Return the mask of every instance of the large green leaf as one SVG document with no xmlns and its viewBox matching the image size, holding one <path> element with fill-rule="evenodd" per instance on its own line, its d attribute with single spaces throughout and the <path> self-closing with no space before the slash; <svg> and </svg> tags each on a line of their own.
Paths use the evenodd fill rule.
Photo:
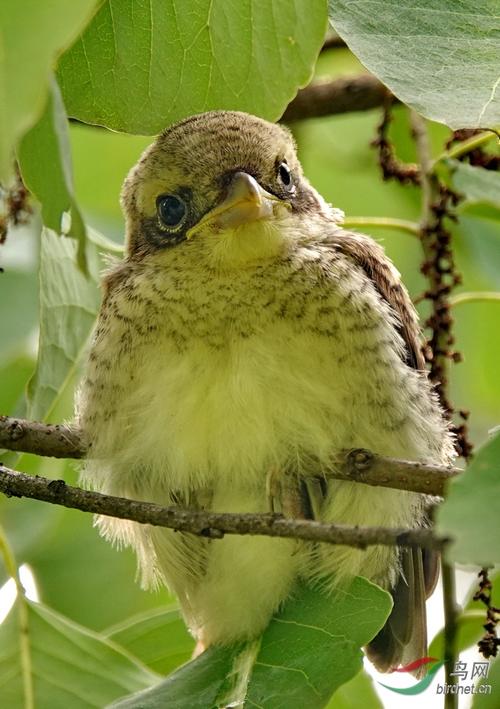
<svg viewBox="0 0 500 709">
<path fill-rule="evenodd" d="M 259 640 L 242 646 L 212 648 L 190 663 L 182 667 L 156 687 L 113 704 L 114 709 L 158 709 L 165 707 L 180 709 L 205 709 L 212 706 L 241 705 L 248 708 L 259 706 L 268 709 L 288 709 L 296 706 L 302 709 L 318 709 L 325 706 L 334 691 L 357 674 L 363 665 L 360 647 L 372 639 L 384 623 L 391 609 L 391 600 L 389 594 L 359 576 L 346 591 L 340 591 L 333 597 L 328 597 L 317 589 L 301 588 L 272 621 Z"/>
<path fill-rule="evenodd" d="M 51 72 L 57 54 L 71 43 L 88 20 L 96 5 L 96 0 L 52 0 L 46 3 L 35 0 L 1 0 L 0 9 L 0 180 L 8 179 L 11 171 L 13 154 L 17 143 L 23 134 L 32 127 L 43 111 Z"/>
<path fill-rule="evenodd" d="M 488 566 L 500 562 L 500 433 L 479 450 L 465 472 L 450 484 L 446 500 L 437 512 L 437 529 L 439 534 L 450 536 L 453 540 L 447 550 L 447 556 L 452 561 Z"/>
<path fill-rule="evenodd" d="M 6 268 L 1 277 L 0 320 L 2 324 L 2 336 L 0 340 L 0 355 L 4 361 L 25 347 L 30 331 L 34 331 L 37 323 L 37 303 L 36 280 L 35 275 L 24 270 L 17 270 L 13 268 Z M 1 413 L 6 413 L 4 409 Z"/>
<path fill-rule="evenodd" d="M 362 669 L 351 679 L 340 687 L 335 693 L 328 704 L 326 709 L 352 709 L 356 707 L 362 707 L 365 709 L 383 709 L 383 705 L 375 690 L 372 678 L 366 671 Z"/>
<path fill-rule="evenodd" d="M 219 647 L 209 649 L 192 662 L 182 667 L 164 681 L 154 687 L 113 703 L 108 709 L 163 709 L 168 706 L 176 709 L 211 709 L 217 707 L 217 701 L 218 695 L 225 678 L 232 673 L 235 655 L 234 649 L 230 647 Z"/>
<path fill-rule="evenodd" d="M 332 25 L 366 67 L 383 81 L 396 96 L 428 118 L 444 123 L 454 129 L 466 127 L 492 127 L 500 123 L 500 12 L 497 0 L 423 0 L 416 3 L 403 3 L 398 0 L 329 0 L 329 14 Z"/>
<path fill-rule="evenodd" d="M 490 663 L 487 677 L 478 684 L 483 685 L 490 685 L 490 691 L 485 687 L 484 689 L 477 687 L 475 696 L 473 697 L 472 709 L 498 709 L 500 692 L 500 657 L 489 661 Z"/>
<path fill-rule="evenodd" d="M 29 671 L 34 690 L 34 705 L 40 709 L 100 709 L 111 701 L 127 692 L 135 691 L 151 685 L 158 679 L 156 675 L 119 647 L 95 633 L 77 625 L 43 605 L 28 603 L 28 632 L 27 643 L 28 659 L 31 664 Z M 27 705 L 23 696 L 22 663 L 20 647 L 20 628 L 17 604 L 0 628 L 0 706 L 10 709 L 24 709 Z"/>
<path fill-rule="evenodd" d="M 165 675 L 190 659 L 194 649 L 194 640 L 188 631 L 179 611 L 175 608 L 158 608 L 131 619 L 106 631 L 106 636 L 125 648 L 147 666 L 157 672 Z"/>
<path fill-rule="evenodd" d="M 142 134 L 155 134 L 172 122 L 188 115 L 210 109 L 236 109 L 249 111 L 276 120 L 300 87 L 308 82 L 326 30 L 327 18 L 326 0 L 232 0 L 217 2 L 210 0 L 192 0 L 188 3 L 181 0 L 107 0 L 82 36 L 62 58 L 58 73 L 68 114 L 86 122 L 101 124 L 116 130 Z"/>
<path fill-rule="evenodd" d="M 26 381 L 32 373 L 34 364 L 33 359 L 26 352 L 2 361 L 0 367 L 0 380 L 2 383 L 0 390 L 0 414 L 11 414 L 20 416 L 24 413 L 22 403 L 22 399 Z"/>
<path fill-rule="evenodd" d="M 470 202 L 463 205 L 459 210 L 459 219 L 455 232 L 455 243 L 457 251 L 457 255 L 461 261 L 459 265 L 459 270 L 463 270 L 464 265 L 473 272 L 476 289 L 495 289 L 500 288 L 500 270 L 498 266 L 500 255 L 500 209 L 485 203 L 474 203 Z"/>
<path fill-rule="evenodd" d="M 40 258 L 40 331 L 37 367 L 28 389 L 29 402 L 28 417 L 35 419 L 46 419 L 65 384 L 74 371 L 93 326 L 100 300 L 98 282 L 100 265 L 97 246 L 90 239 L 86 250 L 89 274 L 85 275 L 77 265 L 77 245 L 74 240 L 59 236 L 51 230 L 43 229 Z"/>
<path fill-rule="evenodd" d="M 73 195 L 71 159 L 67 121 L 64 107 L 57 83 L 53 79 L 50 93 L 45 110 L 40 119 L 35 125 L 23 138 L 18 149 L 18 158 L 24 183 L 42 205 L 42 218 L 45 226 L 60 234 L 62 230 L 62 213 L 71 211 L 72 216 L 69 234 L 79 240 L 82 260 L 84 255 L 85 228 Z"/>
</svg>

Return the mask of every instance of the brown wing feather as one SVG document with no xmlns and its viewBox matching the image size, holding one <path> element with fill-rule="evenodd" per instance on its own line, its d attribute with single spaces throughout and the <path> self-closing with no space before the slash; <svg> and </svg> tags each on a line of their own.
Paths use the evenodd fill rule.
<svg viewBox="0 0 500 709">
<path fill-rule="evenodd" d="M 407 291 L 401 282 L 399 273 L 387 258 L 383 250 L 376 242 L 362 235 L 347 232 L 343 232 L 330 241 L 332 246 L 350 259 L 353 263 L 361 268 L 371 280 L 379 294 L 391 307 L 399 322 L 399 331 L 406 345 L 406 363 L 414 369 L 423 370 L 425 366 L 425 362 L 422 352 L 420 331 L 415 310 Z"/>
<path fill-rule="evenodd" d="M 367 655 L 381 671 L 388 671 L 399 664 L 410 662 L 427 654 L 426 614 L 425 600 L 433 592 L 439 573 L 439 554 L 432 550 L 404 549 L 400 553 L 401 574 L 391 592 L 394 602 L 393 609 L 384 627 L 366 648 Z M 348 232 L 341 232 L 330 239 L 331 246 L 342 253 L 366 273 L 380 295 L 391 308 L 397 319 L 399 332 L 405 344 L 405 360 L 407 365 L 418 370 L 425 370 L 425 361 L 422 353 L 420 331 L 415 310 L 408 293 L 400 280 L 400 276 L 379 245 L 368 237 Z M 418 677 L 422 670 L 415 672 Z"/>
</svg>

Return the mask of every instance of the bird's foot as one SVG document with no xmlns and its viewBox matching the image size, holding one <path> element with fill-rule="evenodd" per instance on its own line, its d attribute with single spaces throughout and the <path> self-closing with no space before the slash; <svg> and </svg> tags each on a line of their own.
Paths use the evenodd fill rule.
<svg viewBox="0 0 500 709">
<path fill-rule="evenodd" d="M 301 488 L 301 484 L 298 475 L 286 469 L 272 468 L 268 473 L 266 480 L 266 494 L 268 502 L 268 509 L 273 513 L 281 512 L 285 517 L 296 518 L 303 518 L 307 516 L 304 506 L 304 497 Z"/>
<path fill-rule="evenodd" d="M 280 501 L 281 499 L 281 480 L 283 473 L 279 468 L 272 467 L 269 471 L 266 477 L 266 494 L 268 509 L 270 513 L 276 513 L 280 511 L 281 507 Z"/>
</svg>

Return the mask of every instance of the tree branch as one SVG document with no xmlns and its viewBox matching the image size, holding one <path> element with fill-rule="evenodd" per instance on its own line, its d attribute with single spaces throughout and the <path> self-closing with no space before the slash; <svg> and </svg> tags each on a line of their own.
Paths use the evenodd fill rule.
<svg viewBox="0 0 500 709">
<path fill-rule="evenodd" d="M 381 106 L 391 95 L 389 91 L 380 81 L 370 74 L 362 74 L 358 76 L 333 80 L 315 82 L 300 90 L 288 106 L 280 120 L 286 123 L 304 119 L 351 112 L 363 111 Z"/>
<path fill-rule="evenodd" d="M 260 535 L 346 545 L 361 548 L 371 545 L 423 546 L 433 548 L 440 548 L 449 540 L 436 537 L 430 529 L 409 529 L 374 527 L 370 528 L 350 527 L 300 519 L 289 519 L 273 514 L 243 514 L 219 513 L 173 507 L 163 507 L 154 503 L 142 502 L 93 492 L 70 486 L 63 481 L 24 474 L 0 465 L 0 489 L 6 496 L 27 497 L 75 509 L 168 528 L 213 539 L 220 539 L 226 534 L 249 535 Z"/>
<path fill-rule="evenodd" d="M 339 35 L 334 32 L 328 34 L 321 49 L 321 53 L 332 49 L 347 48 L 347 46 L 345 42 Z"/>
<path fill-rule="evenodd" d="M 380 456 L 363 449 L 340 452 L 332 461 L 330 470 L 320 475 L 324 477 L 422 493 L 439 496 L 443 496 L 448 480 L 463 471 L 457 468 L 432 465 Z M 46 424 L 0 415 L 0 448 L 56 458 L 82 458 L 86 453 L 78 430 L 72 426 Z"/>
<path fill-rule="evenodd" d="M 438 496 L 443 496 L 450 479 L 464 471 L 457 468 L 433 465 L 381 456 L 364 449 L 355 449 L 350 451 L 342 451 L 332 462 L 332 469 L 325 473 L 324 477 L 342 480 L 359 482 L 370 485 L 386 487 Z"/>
<path fill-rule="evenodd" d="M 0 447 L 9 450 L 57 458 L 81 458 L 86 454 L 78 430 L 67 425 L 58 424 L 54 425 L 5 416 L 0 416 Z"/>
</svg>

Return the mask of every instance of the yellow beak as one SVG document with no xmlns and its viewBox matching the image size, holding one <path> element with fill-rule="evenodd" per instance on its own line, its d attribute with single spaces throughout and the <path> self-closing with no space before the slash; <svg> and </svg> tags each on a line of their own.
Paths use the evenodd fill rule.
<svg viewBox="0 0 500 709">
<path fill-rule="evenodd" d="M 249 222 L 268 218 L 273 216 L 273 203 L 280 202 L 288 206 L 284 201 L 263 189 L 252 176 L 244 172 L 236 172 L 230 184 L 228 193 L 224 200 L 216 207 L 205 215 L 200 221 L 187 232 L 187 239 L 191 238 L 202 226 L 209 225 L 219 230 L 230 228 L 235 228 Z"/>
</svg>

